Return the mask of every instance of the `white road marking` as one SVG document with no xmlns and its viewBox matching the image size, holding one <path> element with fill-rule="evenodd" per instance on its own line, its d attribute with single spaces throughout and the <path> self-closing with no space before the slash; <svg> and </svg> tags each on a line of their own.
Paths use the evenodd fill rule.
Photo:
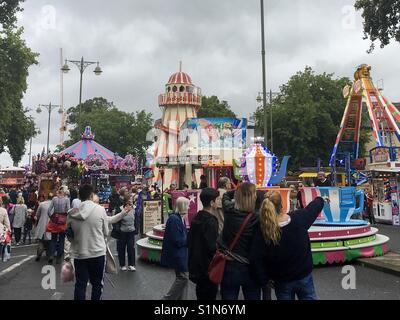
<svg viewBox="0 0 400 320">
<path fill-rule="evenodd" d="M 60 292 L 56 292 L 51 296 L 50 300 L 61 300 L 61 299 L 64 295 L 65 294 Z"/>
<path fill-rule="evenodd" d="M 27 262 L 37 256 L 33 255 L 31 255 L 19 262 L 12 265 L 6 269 L 0 272 L 0 278 L 6 274 L 10 272 L 19 267 L 26 262 Z"/>
<path fill-rule="evenodd" d="M 31 244 L 23 245 L 15 246 L 17 245 L 12 245 L 11 247 L 12 249 L 23 248 L 31 247 L 39 245 L 37 243 L 33 243 Z"/>
<path fill-rule="evenodd" d="M 10 259 L 20 258 L 25 257 L 29 256 L 27 255 L 17 255 L 15 256 L 11 255 Z"/>
</svg>

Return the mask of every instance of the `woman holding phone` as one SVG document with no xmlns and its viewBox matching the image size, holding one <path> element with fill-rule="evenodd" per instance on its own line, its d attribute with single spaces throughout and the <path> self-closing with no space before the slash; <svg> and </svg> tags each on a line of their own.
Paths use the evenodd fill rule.
<svg viewBox="0 0 400 320">
<path fill-rule="evenodd" d="M 120 267 L 122 271 L 136 271 L 135 264 L 136 257 L 135 256 L 135 213 L 132 201 L 128 198 L 126 198 L 121 209 L 127 212 L 125 216 L 121 219 L 120 224 L 120 236 L 117 242 L 117 246 L 118 256 Z M 126 267 L 126 252 L 128 256 L 128 267 Z"/>
</svg>

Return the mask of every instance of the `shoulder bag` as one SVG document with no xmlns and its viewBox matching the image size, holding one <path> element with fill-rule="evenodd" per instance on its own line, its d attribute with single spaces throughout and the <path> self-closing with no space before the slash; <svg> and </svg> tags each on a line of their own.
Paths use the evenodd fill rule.
<svg viewBox="0 0 400 320">
<path fill-rule="evenodd" d="M 224 273 L 226 262 L 226 255 L 223 250 L 217 248 L 217 250 L 209 266 L 208 271 L 209 280 L 215 284 L 220 284 L 222 281 Z M 248 214 L 241 226 L 238 232 L 229 247 L 229 251 L 232 251 L 240 237 L 245 227 L 253 214 Z"/>
</svg>

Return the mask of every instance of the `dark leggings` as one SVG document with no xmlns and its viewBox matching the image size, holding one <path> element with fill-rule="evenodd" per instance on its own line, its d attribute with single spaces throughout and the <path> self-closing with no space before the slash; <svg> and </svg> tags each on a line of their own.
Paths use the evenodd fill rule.
<svg viewBox="0 0 400 320">
<path fill-rule="evenodd" d="M 22 228 L 14 228 L 14 232 L 15 242 L 18 243 L 20 242 L 22 233 Z"/>
</svg>

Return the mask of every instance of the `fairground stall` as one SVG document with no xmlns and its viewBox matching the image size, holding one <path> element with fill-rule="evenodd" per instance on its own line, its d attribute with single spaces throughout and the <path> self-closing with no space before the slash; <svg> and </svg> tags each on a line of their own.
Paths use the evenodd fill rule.
<svg viewBox="0 0 400 320">
<path fill-rule="evenodd" d="M 22 168 L 16 167 L 8 167 L 6 168 L 0 169 L 0 186 L 5 187 L 20 187 L 24 185 L 25 183 L 25 174 L 26 170 Z"/>
<path fill-rule="evenodd" d="M 369 182 L 371 186 L 374 199 L 373 202 L 373 213 L 376 221 L 399 226 L 400 225 L 399 216 L 399 210 L 400 170 L 400 160 L 399 162 L 400 151 L 400 147 L 376 147 L 370 151 L 370 159 L 371 163 L 367 165 Z"/>
<path fill-rule="evenodd" d="M 71 156 L 82 163 L 82 167 L 80 171 L 80 183 L 89 183 L 93 185 L 98 192 L 105 193 L 111 193 L 110 187 L 115 186 L 116 188 L 129 187 L 134 180 L 134 176 L 138 168 L 138 159 L 132 155 L 127 155 L 123 158 L 98 143 L 94 140 L 95 136 L 92 132 L 90 127 L 86 127 L 84 132 L 81 137 L 81 140 L 59 153 L 59 156 Z"/>
</svg>

